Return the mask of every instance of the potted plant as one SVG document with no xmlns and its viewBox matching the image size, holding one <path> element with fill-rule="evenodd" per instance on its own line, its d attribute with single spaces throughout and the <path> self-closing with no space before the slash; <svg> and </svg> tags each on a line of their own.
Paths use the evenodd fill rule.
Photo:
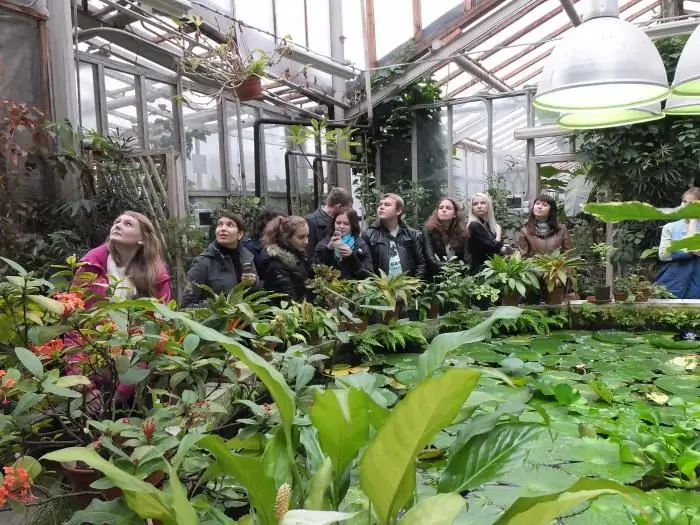
<svg viewBox="0 0 700 525">
<path fill-rule="evenodd" d="M 533 257 L 533 263 L 537 269 L 542 272 L 542 277 L 547 288 L 549 304 L 562 304 L 569 279 L 575 280 L 576 271 L 585 266 L 585 261 L 582 257 L 575 256 L 571 250 L 563 252 L 556 250 L 549 254 L 544 254 Z"/>
<path fill-rule="evenodd" d="M 371 315 L 374 311 L 380 311 L 385 319 L 398 319 L 404 306 L 410 303 L 413 297 L 417 295 L 421 288 L 422 283 L 419 279 L 403 274 L 390 277 L 380 269 L 379 275 L 374 275 L 363 280 L 351 282 L 353 302 L 367 315 Z"/>
<path fill-rule="evenodd" d="M 466 292 L 474 287 L 473 278 L 465 274 L 465 268 L 464 264 L 453 257 L 443 265 L 438 276 L 431 282 L 427 284 L 420 297 L 420 307 L 426 314 L 427 318 L 434 319 L 449 305 L 459 307 L 463 305 L 467 300 Z"/>
<path fill-rule="evenodd" d="M 629 283 L 627 278 L 617 277 L 614 281 L 613 295 L 615 302 L 625 302 L 628 298 L 630 292 L 629 287 Z"/>
<path fill-rule="evenodd" d="M 642 275 L 638 273 L 635 273 L 629 276 L 629 290 L 634 297 L 636 302 L 647 302 L 649 299 L 654 289 L 654 285 Z"/>
<path fill-rule="evenodd" d="M 261 56 L 256 59 L 251 56 L 248 65 L 248 75 L 235 89 L 236 93 L 241 101 L 260 100 L 262 97 L 262 77 L 266 68 L 270 62 L 267 56 L 260 52 Z"/>
<path fill-rule="evenodd" d="M 497 255 L 485 263 L 485 267 L 480 274 L 486 284 L 502 290 L 502 300 L 504 306 L 515 306 L 519 303 L 520 297 L 524 298 L 529 290 L 538 290 L 540 286 L 538 278 L 535 272 L 535 268 L 531 260 L 522 258 L 518 252 L 508 257 L 504 257 Z"/>
<path fill-rule="evenodd" d="M 594 276 L 594 293 L 596 302 L 610 302 L 611 298 L 611 288 L 606 281 L 607 263 L 609 258 L 616 250 L 612 245 L 604 243 L 594 243 L 591 247 L 595 257 L 595 262 L 593 270 Z"/>
</svg>

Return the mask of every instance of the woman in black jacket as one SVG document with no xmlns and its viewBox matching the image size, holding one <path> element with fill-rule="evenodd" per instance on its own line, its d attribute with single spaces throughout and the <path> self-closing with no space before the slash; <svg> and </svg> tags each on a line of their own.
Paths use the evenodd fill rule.
<svg viewBox="0 0 700 525">
<path fill-rule="evenodd" d="M 496 221 L 491 200 L 488 196 L 482 193 L 477 193 L 471 198 L 470 203 L 468 229 L 468 249 L 471 256 L 471 263 L 470 272 L 473 276 L 482 270 L 486 261 L 496 255 L 505 255 L 513 253 L 513 249 L 502 242 L 502 230 Z"/>
<path fill-rule="evenodd" d="M 370 253 L 364 241 L 361 237 L 360 221 L 357 212 L 352 208 L 337 214 L 333 220 L 334 233 L 327 236 L 316 245 L 314 256 L 314 263 L 328 266 L 339 270 L 341 274 L 341 279 L 349 280 L 354 279 L 364 279 L 373 273 L 373 266 Z"/>
<path fill-rule="evenodd" d="M 424 249 L 428 271 L 428 277 L 434 277 L 438 275 L 445 262 L 453 257 L 468 266 L 470 260 L 468 248 L 468 234 L 466 224 L 458 205 L 453 199 L 443 197 L 425 224 L 423 233 Z"/>
<path fill-rule="evenodd" d="M 306 259 L 306 252 L 309 236 L 309 228 L 305 218 L 297 216 L 278 217 L 269 222 L 263 234 L 264 254 L 268 259 L 264 281 L 264 288 L 269 291 L 282 294 L 290 300 L 300 301 L 310 296 L 310 292 L 306 285 L 306 281 L 313 275 Z"/>
<path fill-rule="evenodd" d="M 256 287 L 260 284 L 256 271 L 253 254 L 240 244 L 245 232 L 245 225 L 241 215 L 229 212 L 223 212 L 217 222 L 215 233 L 216 239 L 201 255 L 194 260 L 187 274 L 187 282 L 182 302 L 184 307 L 190 307 L 198 305 L 204 297 L 204 291 L 199 285 L 204 285 L 212 290 L 216 294 L 227 293 L 239 283 L 243 282 L 252 287 Z"/>
<path fill-rule="evenodd" d="M 271 220 L 277 217 L 284 217 L 288 215 L 280 208 L 272 207 L 265 207 L 260 212 L 257 218 L 253 234 L 243 239 L 240 243 L 253 254 L 258 275 L 263 276 L 265 275 L 267 260 L 263 253 L 262 238 L 263 233 L 266 226 Z"/>
</svg>

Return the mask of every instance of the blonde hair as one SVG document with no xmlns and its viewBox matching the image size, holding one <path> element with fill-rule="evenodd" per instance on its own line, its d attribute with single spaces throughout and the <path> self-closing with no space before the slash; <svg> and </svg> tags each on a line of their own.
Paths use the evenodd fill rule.
<svg viewBox="0 0 700 525">
<path fill-rule="evenodd" d="M 126 215 L 135 219 L 139 224 L 143 240 L 133 258 L 129 263 L 126 272 L 140 297 L 153 297 L 156 292 L 156 283 L 160 275 L 166 268 L 163 256 L 164 252 L 162 242 L 155 229 L 152 222 L 144 215 L 138 212 L 126 211 L 120 215 Z M 118 266 L 123 266 L 123 262 L 113 243 L 108 239 L 107 243 L 109 251 Z"/>
<path fill-rule="evenodd" d="M 288 247 L 291 239 L 300 227 L 307 224 L 306 219 L 299 216 L 290 216 L 286 217 L 278 216 L 269 221 L 263 230 L 262 239 L 262 243 L 265 248 L 275 244 Z"/>
<path fill-rule="evenodd" d="M 382 195 L 380 200 L 390 199 L 394 200 L 397 211 L 402 212 L 405 210 L 405 205 L 404 201 L 402 197 L 394 193 L 387 193 Z"/>
<path fill-rule="evenodd" d="M 480 219 L 474 215 L 473 208 L 473 202 L 475 198 L 483 198 L 487 204 L 487 215 L 484 221 L 489 225 L 489 229 L 495 234 L 497 232 L 498 226 L 495 216 L 492 201 L 489 196 L 483 193 L 476 193 L 469 199 L 468 223 L 475 222 L 480 222 Z"/>
</svg>

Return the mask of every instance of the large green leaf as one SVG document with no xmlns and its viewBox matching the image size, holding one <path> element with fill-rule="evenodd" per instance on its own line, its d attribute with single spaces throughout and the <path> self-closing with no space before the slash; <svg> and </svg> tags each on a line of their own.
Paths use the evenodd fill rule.
<svg viewBox="0 0 700 525">
<path fill-rule="evenodd" d="M 323 392 L 316 392 L 314 403 L 309 412 L 311 420 L 318 432 L 318 438 L 324 453 L 331 459 L 334 472 L 334 480 L 337 487 L 351 462 L 356 458 L 358 453 L 366 444 L 369 437 L 370 417 L 370 411 L 367 403 L 368 397 L 365 392 L 352 388 L 343 390 L 327 390 Z"/>
<path fill-rule="evenodd" d="M 199 519 L 197 513 L 188 498 L 187 491 L 177 475 L 175 468 L 169 464 L 168 465 L 170 488 L 172 499 L 172 505 L 174 513 L 177 517 L 177 525 L 199 525 Z"/>
<path fill-rule="evenodd" d="M 37 356 L 29 350 L 18 346 L 15 350 L 15 354 L 24 367 L 35 377 L 39 379 L 43 378 L 44 374 L 44 370 L 43 365 Z"/>
<path fill-rule="evenodd" d="M 304 504 L 304 508 L 310 510 L 324 510 L 327 501 L 326 494 L 333 481 L 333 467 L 330 458 L 326 457 L 321 465 L 313 476 L 310 482 L 307 499 Z"/>
<path fill-rule="evenodd" d="M 598 479 L 582 478 L 566 489 L 557 493 L 533 497 L 522 497 L 516 500 L 500 518 L 496 521 L 494 525 L 546 525 L 556 518 L 585 502 L 609 494 L 620 494 L 628 498 L 630 502 L 636 503 L 631 496 L 636 495 L 643 496 L 643 492 L 638 489 L 607 480 Z"/>
<path fill-rule="evenodd" d="M 510 423 L 497 426 L 487 433 L 478 435 L 465 443 L 450 459 L 441 479 L 438 488 L 439 492 L 460 492 L 466 490 L 473 490 L 486 483 L 497 480 L 511 466 L 522 459 L 525 451 L 523 445 L 538 436 L 544 428 L 540 425 L 523 423 Z"/>
<path fill-rule="evenodd" d="M 431 376 L 443 363 L 447 354 L 463 345 L 483 341 L 491 336 L 491 328 L 494 323 L 503 319 L 517 319 L 523 311 L 519 308 L 513 307 L 500 307 L 487 319 L 469 330 L 458 332 L 441 334 L 433 339 L 426 350 L 418 359 L 415 381 L 419 382 Z"/>
<path fill-rule="evenodd" d="M 246 348 L 236 341 L 211 328 L 202 325 L 194 321 L 182 312 L 174 312 L 162 304 L 152 303 L 158 313 L 167 319 L 176 320 L 183 324 L 203 340 L 218 343 L 248 366 L 260 379 L 269 391 L 276 404 L 289 440 L 291 438 L 291 430 L 296 412 L 295 395 L 286 382 L 282 374 L 256 353 Z"/>
<path fill-rule="evenodd" d="M 114 485 L 122 490 L 127 504 L 143 518 L 149 518 L 161 520 L 171 525 L 177 525 L 176 516 L 172 513 L 169 498 L 163 493 L 150 484 L 126 472 L 103 458 L 92 448 L 71 447 L 46 454 L 41 459 L 58 462 L 82 462 L 101 473 L 111 481 Z"/>
<path fill-rule="evenodd" d="M 232 453 L 227 447 L 224 440 L 218 436 L 209 436 L 198 441 L 199 446 L 210 451 L 215 458 L 221 471 L 237 479 L 240 484 L 246 489 L 250 503 L 255 509 L 258 520 L 261 525 L 273 525 L 277 523 L 274 512 L 275 502 L 277 491 L 274 480 L 265 471 L 261 456 L 244 456 Z"/>
<path fill-rule="evenodd" d="M 385 423 L 362 457 L 360 464 L 361 487 L 369 498 L 382 524 L 389 523 L 410 500 L 415 486 L 415 462 L 417 454 L 427 446 L 438 431 L 451 423 L 478 382 L 479 375 L 476 371 L 467 369 L 449 369 L 444 375 L 427 379 L 412 390 L 395 407 Z"/>
<path fill-rule="evenodd" d="M 682 219 L 690 219 L 700 217 L 700 202 L 695 202 L 676 208 L 670 209 L 665 209 L 657 208 L 650 204 L 637 201 L 630 201 L 628 202 L 591 203 L 584 205 L 584 211 L 591 214 L 604 221 L 615 223 L 627 220 L 636 221 L 646 221 L 655 220 L 668 221 Z"/>
<path fill-rule="evenodd" d="M 465 500 L 461 495 L 453 493 L 447 494 L 439 494 L 421 501 L 407 512 L 401 519 L 401 525 L 452 525 L 455 518 L 465 506 Z"/>
<path fill-rule="evenodd" d="M 86 523 L 106 525 L 132 525 L 139 522 L 139 516 L 125 504 L 122 500 L 118 499 L 110 501 L 104 501 L 94 498 L 86 509 L 77 511 L 73 514 L 70 520 L 64 523 L 64 525 L 82 525 Z"/>
</svg>

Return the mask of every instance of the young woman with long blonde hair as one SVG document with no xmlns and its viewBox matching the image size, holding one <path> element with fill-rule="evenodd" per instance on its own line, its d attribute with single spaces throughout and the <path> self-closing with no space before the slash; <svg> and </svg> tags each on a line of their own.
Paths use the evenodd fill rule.
<svg viewBox="0 0 700 525">
<path fill-rule="evenodd" d="M 468 246 L 471 257 L 470 273 L 474 275 L 480 272 L 486 261 L 496 255 L 505 255 L 513 253 L 513 249 L 502 242 L 502 229 L 496 220 L 491 199 L 485 193 L 475 193 L 469 201 L 468 238 Z"/>
</svg>

